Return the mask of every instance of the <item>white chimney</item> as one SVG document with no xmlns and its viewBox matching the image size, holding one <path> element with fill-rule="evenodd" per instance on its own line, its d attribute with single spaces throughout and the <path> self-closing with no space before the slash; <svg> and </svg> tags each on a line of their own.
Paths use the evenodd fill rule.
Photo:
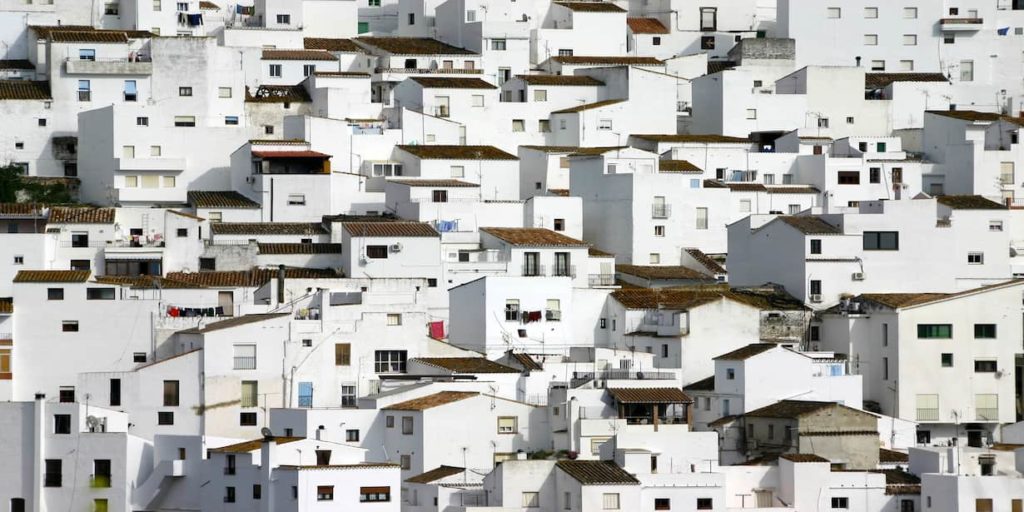
<svg viewBox="0 0 1024 512">
<path fill-rule="evenodd" d="M 45 448 L 46 417 L 45 404 L 45 394 L 36 392 L 34 403 L 34 414 L 33 451 L 35 463 L 33 478 L 33 485 L 32 508 L 33 512 L 45 512 L 46 508 L 44 501 L 44 496 Z"/>
<path fill-rule="evenodd" d="M 276 465 L 276 457 L 277 445 L 274 436 L 265 436 L 262 443 L 261 448 L 260 481 L 262 496 L 260 503 L 260 512 L 274 512 L 274 488 L 271 478 L 274 469 Z"/>
</svg>

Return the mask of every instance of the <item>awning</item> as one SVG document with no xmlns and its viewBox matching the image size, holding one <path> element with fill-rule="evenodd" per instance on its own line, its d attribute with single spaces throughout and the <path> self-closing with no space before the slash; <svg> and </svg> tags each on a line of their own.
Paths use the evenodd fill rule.
<svg viewBox="0 0 1024 512">
<path fill-rule="evenodd" d="M 330 159 L 331 155 L 315 151 L 253 151 L 252 156 L 263 159 Z"/>
<path fill-rule="evenodd" d="M 608 391 L 615 399 L 619 404 L 651 404 L 655 403 L 664 404 L 670 404 L 691 403 L 694 401 L 680 389 L 676 388 L 609 388 Z"/>
</svg>

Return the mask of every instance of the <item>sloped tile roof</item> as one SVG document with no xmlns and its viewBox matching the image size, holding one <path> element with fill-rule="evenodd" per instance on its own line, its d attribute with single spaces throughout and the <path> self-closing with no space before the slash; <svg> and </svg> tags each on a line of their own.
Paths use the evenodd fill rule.
<svg viewBox="0 0 1024 512">
<path fill-rule="evenodd" d="M 455 179 L 392 179 L 387 182 L 395 183 L 411 187 L 447 188 L 479 188 L 478 184 L 472 183 L 467 181 Z"/>
<path fill-rule="evenodd" d="M 620 7 L 610 2 L 598 1 L 590 1 L 566 2 L 555 2 L 555 4 L 565 7 L 573 11 L 582 12 L 622 13 L 626 11 Z"/>
<path fill-rule="evenodd" d="M 409 79 L 425 88 L 436 89 L 497 89 L 496 86 L 476 77 L 437 77 L 415 76 Z"/>
<path fill-rule="evenodd" d="M 482 357 L 428 357 L 424 358 L 414 358 L 409 360 L 457 373 L 467 374 L 502 373 L 521 373 L 518 369 L 506 366 Z"/>
<path fill-rule="evenodd" d="M 752 144 L 752 140 L 745 138 L 733 137 L 721 135 L 707 134 L 631 134 L 631 136 L 639 139 L 653 142 L 672 143 L 696 143 L 700 144 L 721 143 Z"/>
<path fill-rule="evenodd" d="M 646 266 L 640 265 L 618 264 L 616 267 L 616 272 L 630 275 L 645 279 L 658 280 L 662 279 L 675 280 L 685 279 L 688 280 L 715 280 L 714 277 L 683 266 Z"/>
<path fill-rule="evenodd" d="M 530 85 L 539 86 L 604 86 L 604 82 L 589 76 L 579 75 L 562 75 L 540 74 L 530 74 L 528 75 L 517 75 L 515 76 Z"/>
<path fill-rule="evenodd" d="M 382 409 L 385 410 L 421 411 L 441 406 L 478 396 L 479 392 L 447 391 L 443 391 L 436 393 L 387 406 Z"/>
<path fill-rule="evenodd" d="M 34 70 L 35 66 L 29 60 L 21 59 L 0 59 L 0 69 L 9 69 L 30 70 Z"/>
<path fill-rule="evenodd" d="M 301 85 L 260 85 L 254 94 L 247 85 L 246 90 L 246 97 L 245 101 L 251 103 L 275 103 L 292 102 L 299 103 L 312 101 L 305 87 Z"/>
<path fill-rule="evenodd" d="M 289 316 L 289 313 L 266 313 L 262 314 L 250 314 L 217 321 L 206 325 L 200 328 L 195 328 L 179 331 L 183 333 L 194 334 L 202 334 L 236 327 L 278 318 Z"/>
<path fill-rule="evenodd" d="M 687 403 L 691 403 L 694 401 L 680 389 L 667 387 L 661 388 L 641 388 L 609 388 L 608 391 L 616 401 L 623 404 L 646 403 L 672 404 Z"/>
<path fill-rule="evenodd" d="M 969 210 L 1004 210 L 1008 208 L 1003 204 L 998 203 L 979 195 L 945 195 L 936 197 L 937 202 L 952 209 Z"/>
<path fill-rule="evenodd" d="M 865 76 L 865 89 L 882 89 L 896 82 L 944 82 L 948 83 L 949 79 L 943 73 L 867 73 Z"/>
<path fill-rule="evenodd" d="M 434 469 L 407 479 L 404 481 L 409 483 L 424 484 L 428 484 L 445 478 L 463 473 L 466 469 L 458 467 L 442 465 Z"/>
<path fill-rule="evenodd" d="M 612 99 L 610 100 L 605 100 L 587 104 L 584 104 L 560 110 L 552 111 L 551 114 L 556 114 L 577 113 L 609 106 L 625 102 L 625 100 L 617 99 Z"/>
<path fill-rule="evenodd" d="M 651 309 L 688 310 L 723 299 L 724 293 L 685 289 L 647 288 L 623 288 L 615 291 L 610 296 L 627 309 Z"/>
<path fill-rule="evenodd" d="M 630 30 L 635 34 L 668 34 L 669 30 L 662 22 L 655 18 L 643 17 L 631 17 L 627 19 L 627 24 Z"/>
<path fill-rule="evenodd" d="M 683 388 L 684 390 L 695 391 L 714 391 L 715 387 L 715 376 L 713 375 L 706 378 L 699 380 L 688 385 Z"/>
<path fill-rule="evenodd" d="M 755 183 L 747 183 L 725 182 L 721 184 L 732 191 L 741 192 L 767 192 L 767 188 L 763 184 Z"/>
<path fill-rule="evenodd" d="M 812 454 L 789 453 L 779 455 L 779 457 L 795 463 L 829 463 L 830 461 L 818 455 Z"/>
<path fill-rule="evenodd" d="M 702 173 L 703 170 L 690 162 L 686 160 L 675 160 L 661 159 L 659 162 L 659 172 L 664 173 Z"/>
<path fill-rule="evenodd" d="M 868 293 L 860 295 L 859 299 L 868 300 L 895 309 L 917 306 L 989 291 L 1006 287 L 1015 286 L 1024 283 L 1024 279 L 1011 279 L 1011 280 L 952 293 Z"/>
<path fill-rule="evenodd" d="M 709 256 L 699 249 L 693 248 L 684 249 L 687 254 L 706 268 L 708 272 L 716 274 L 723 274 L 727 272 L 721 265 Z"/>
<path fill-rule="evenodd" d="M 314 254 L 341 254 L 341 244 L 329 243 L 257 243 L 260 255 L 291 255 Z"/>
<path fill-rule="evenodd" d="M 329 52 L 324 50 L 262 50 L 261 60 L 286 60 L 309 61 L 336 61 L 339 59 Z"/>
<path fill-rule="evenodd" d="M 343 38 L 304 38 L 304 48 L 308 50 L 324 50 L 334 52 L 363 52 L 362 48 L 354 43 L 351 39 Z"/>
<path fill-rule="evenodd" d="M 77 207 L 53 207 L 50 211 L 48 222 L 56 224 L 113 224 L 115 221 L 115 208 Z"/>
<path fill-rule="evenodd" d="M 87 281 L 91 275 L 91 271 L 63 270 L 21 270 L 16 275 L 12 281 L 16 283 L 82 283 Z"/>
<path fill-rule="evenodd" d="M 812 401 L 790 400 L 783 400 L 775 403 L 746 413 L 745 416 L 751 417 L 795 419 L 827 408 L 839 407 L 839 404 L 832 402 Z"/>
<path fill-rule="evenodd" d="M 186 283 L 203 287 L 215 288 L 258 287 L 277 277 L 279 270 L 270 268 L 255 268 L 250 270 L 240 271 L 181 272 L 169 272 L 166 277 L 169 280 Z M 323 269 L 292 267 L 286 267 L 285 272 L 286 279 L 335 279 L 341 277 L 337 272 L 331 269 Z"/>
<path fill-rule="evenodd" d="M 589 247 L 587 243 L 545 228 L 513 228 L 483 227 L 479 229 L 513 246 L 534 247 Z"/>
<path fill-rule="evenodd" d="M 207 0 L 202 0 L 199 4 L 200 10 L 218 10 L 221 8 L 216 4 Z"/>
<path fill-rule="evenodd" d="M 312 235 L 327 234 L 326 230 L 321 223 L 282 223 L 260 222 L 245 222 L 231 223 L 219 222 L 211 224 L 211 232 L 215 235 Z"/>
<path fill-rule="evenodd" d="M 43 216 L 43 206 L 35 203 L 0 203 L 0 217 L 39 217 Z"/>
<path fill-rule="evenodd" d="M 821 194 L 820 190 L 812 186 L 806 185 L 768 185 L 764 187 L 768 193 L 775 194 Z"/>
<path fill-rule="evenodd" d="M 86 31 L 57 30 L 50 33 L 49 39 L 54 42 L 73 43 L 128 43 L 127 33 L 123 31 L 91 30 Z"/>
<path fill-rule="evenodd" d="M 612 461 L 582 460 L 560 460 L 555 464 L 558 468 L 583 485 L 639 485 L 639 481 L 634 476 L 627 472 Z"/>
<path fill-rule="evenodd" d="M 735 361 L 742 361 L 778 347 L 779 345 L 772 343 L 754 343 L 756 344 L 751 344 L 713 358 L 714 360 Z"/>
<path fill-rule="evenodd" d="M 662 66 L 663 62 L 653 57 L 625 56 L 552 56 L 551 59 L 562 64 L 577 65 L 623 65 L 646 66 Z"/>
<path fill-rule="evenodd" d="M 399 221 L 395 222 L 344 222 L 341 227 L 353 237 L 439 237 L 441 234 L 428 224 L 419 222 L 406 222 Z"/>
<path fill-rule="evenodd" d="M 0 80 L 0 100 L 51 100 L 50 83 L 46 81 L 6 80 Z"/>
<path fill-rule="evenodd" d="M 216 448 L 209 449 L 210 452 L 219 453 L 246 453 L 258 450 L 262 447 L 263 439 L 257 439 Z M 276 444 L 281 445 L 303 440 L 305 438 L 299 437 L 274 437 Z"/>
<path fill-rule="evenodd" d="M 9 314 L 13 313 L 14 307 L 13 297 L 0 297 L 0 314 Z"/>
<path fill-rule="evenodd" d="M 836 226 L 830 224 L 819 217 L 815 216 L 781 216 L 777 219 L 805 234 L 814 235 L 838 235 L 842 234 L 842 230 Z"/>
<path fill-rule="evenodd" d="M 228 191 L 189 191 L 187 195 L 189 204 L 196 208 L 215 208 L 238 209 L 259 209 L 261 205 L 236 191 L 230 190 Z"/>
<path fill-rule="evenodd" d="M 543 370 L 543 366 L 534 359 L 528 354 L 520 352 L 518 353 L 510 353 L 511 358 L 512 358 L 521 365 L 527 370 Z"/>
<path fill-rule="evenodd" d="M 392 54 L 407 55 L 475 55 L 473 51 L 453 46 L 431 38 L 401 37 L 359 37 L 354 40 L 355 42 L 375 47 Z"/>
<path fill-rule="evenodd" d="M 909 458 L 908 454 L 883 448 L 879 448 L 879 461 L 882 463 L 905 463 L 909 462 Z"/>
<path fill-rule="evenodd" d="M 956 110 L 942 111 L 930 110 L 925 112 L 927 113 L 970 122 L 981 122 L 988 123 L 1002 120 L 1020 125 L 1024 125 L 1024 118 L 1003 115 L 998 113 L 982 112 L 967 110 Z"/>
<path fill-rule="evenodd" d="M 396 147 L 421 159 L 446 159 L 469 160 L 518 160 L 518 157 L 493 146 L 455 145 L 396 145 Z"/>
</svg>

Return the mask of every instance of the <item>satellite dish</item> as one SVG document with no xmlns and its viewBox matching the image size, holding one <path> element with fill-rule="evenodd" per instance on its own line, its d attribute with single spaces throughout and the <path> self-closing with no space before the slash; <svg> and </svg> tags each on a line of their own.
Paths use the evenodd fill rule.
<svg viewBox="0 0 1024 512">
<path fill-rule="evenodd" d="M 88 427 L 93 430 L 99 423 L 99 419 L 97 417 L 90 415 L 91 416 L 87 416 L 86 422 Z"/>
<path fill-rule="evenodd" d="M 274 437 L 272 431 L 267 427 L 263 427 L 261 430 L 261 434 L 262 434 L 264 438 L 270 438 Z"/>
</svg>

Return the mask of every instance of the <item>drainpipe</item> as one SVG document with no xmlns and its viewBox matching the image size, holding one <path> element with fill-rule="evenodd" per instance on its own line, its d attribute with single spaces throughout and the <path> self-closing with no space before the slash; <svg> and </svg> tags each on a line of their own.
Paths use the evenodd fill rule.
<svg viewBox="0 0 1024 512">
<path fill-rule="evenodd" d="M 274 488 L 271 478 L 276 461 L 276 451 L 277 447 L 276 440 L 272 435 L 265 435 L 261 447 L 260 479 L 262 491 L 262 498 L 260 501 L 260 512 L 274 512 Z"/>
<path fill-rule="evenodd" d="M 33 508 L 33 512 L 45 512 L 44 496 L 43 492 L 45 464 L 45 435 L 46 429 L 45 398 L 45 394 L 36 392 L 35 396 L 33 414 L 34 412 L 33 452 L 35 456 L 35 465 L 33 475 L 33 494 L 32 498 Z"/>
<path fill-rule="evenodd" d="M 278 306 L 282 305 L 285 301 L 285 290 L 284 286 L 285 282 L 285 265 L 282 264 L 278 266 L 277 283 L 277 300 Z"/>
</svg>

